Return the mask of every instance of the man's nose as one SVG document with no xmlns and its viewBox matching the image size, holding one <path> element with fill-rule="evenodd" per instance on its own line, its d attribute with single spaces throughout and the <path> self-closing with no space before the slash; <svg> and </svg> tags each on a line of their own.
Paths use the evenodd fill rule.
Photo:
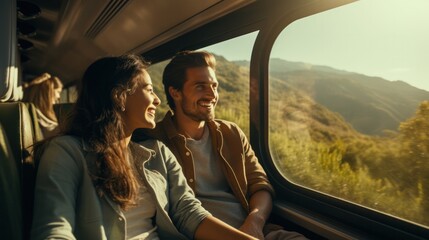
<svg viewBox="0 0 429 240">
<path fill-rule="evenodd" d="M 208 89 L 207 94 L 211 96 L 211 97 L 215 97 L 217 94 L 217 89 L 215 87 L 211 87 L 209 88 Z"/>
</svg>

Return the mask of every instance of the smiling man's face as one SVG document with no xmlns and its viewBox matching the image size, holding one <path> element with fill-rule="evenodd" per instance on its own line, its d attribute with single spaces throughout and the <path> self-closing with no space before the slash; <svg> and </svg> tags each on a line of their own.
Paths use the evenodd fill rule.
<svg viewBox="0 0 429 240">
<path fill-rule="evenodd" d="M 179 94 L 181 96 L 176 104 L 176 108 L 181 108 L 181 111 L 186 117 L 198 122 L 203 121 L 210 121 L 214 119 L 215 115 L 215 108 L 219 98 L 218 91 L 218 82 L 214 70 L 210 67 L 194 67 L 186 70 L 186 79 L 182 89 Z"/>
</svg>

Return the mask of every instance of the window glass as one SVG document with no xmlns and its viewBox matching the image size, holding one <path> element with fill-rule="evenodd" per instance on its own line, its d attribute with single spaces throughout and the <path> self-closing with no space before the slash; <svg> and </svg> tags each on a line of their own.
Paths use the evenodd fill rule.
<svg viewBox="0 0 429 240">
<path fill-rule="evenodd" d="M 77 87 L 78 86 L 75 85 L 68 87 L 67 90 L 68 101 L 66 102 L 75 103 L 77 100 L 78 94 Z"/>
<path fill-rule="evenodd" d="M 60 103 L 67 103 L 68 101 L 68 93 L 69 89 L 67 88 L 63 88 L 60 94 L 59 104 Z"/>
<path fill-rule="evenodd" d="M 162 77 L 163 71 L 169 60 L 168 61 L 164 61 L 159 63 L 153 64 L 148 68 L 148 72 L 151 78 L 153 85 L 153 90 L 161 100 L 161 105 L 157 106 L 156 115 L 156 120 L 159 121 L 161 120 L 169 109 L 164 91 L 164 88 L 162 82 Z"/>
<path fill-rule="evenodd" d="M 216 76 L 219 83 L 219 101 L 216 107 L 216 118 L 231 121 L 237 123 L 244 132 L 249 136 L 249 74 L 250 58 L 253 45 L 257 35 L 257 32 L 252 33 L 200 49 L 210 52 L 214 54 L 217 62 L 216 71 Z M 157 110 L 157 119 L 160 120 L 169 108 L 166 99 L 162 82 L 162 72 L 169 61 L 170 60 L 152 65 L 148 70 L 154 85 L 154 90 L 158 95 L 162 102 L 160 106 Z"/>
<path fill-rule="evenodd" d="M 286 27 L 276 40 L 271 53 L 269 67 L 269 144 L 271 154 L 276 166 L 285 178 L 296 184 L 424 225 L 429 226 L 429 16 L 426 11 L 429 7 L 429 0 L 403 0 L 365 0 L 359 1 L 296 21 Z"/>
</svg>

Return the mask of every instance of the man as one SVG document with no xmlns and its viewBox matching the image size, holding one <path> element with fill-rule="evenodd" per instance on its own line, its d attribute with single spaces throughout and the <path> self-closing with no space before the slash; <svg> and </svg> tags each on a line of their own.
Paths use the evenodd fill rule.
<svg viewBox="0 0 429 240">
<path fill-rule="evenodd" d="M 168 103 L 172 111 L 168 112 L 162 121 L 158 123 L 155 129 L 150 131 L 142 130 L 135 132 L 133 140 L 140 141 L 147 135 L 163 142 L 170 148 L 180 163 L 189 184 L 204 207 L 216 217 L 241 230 L 260 239 L 264 239 L 263 229 L 272 208 L 272 196 L 274 192 L 246 137 L 240 128 L 235 124 L 227 121 L 215 119 L 215 108 L 219 99 L 218 90 L 218 83 L 215 73 L 216 60 L 212 54 L 202 51 L 185 51 L 176 55 L 166 67 L 163 74 L 163 83 Z M 294 232 L 278 231 L 265 239 L 296 239 L 303 236 Z"/>
</svg>

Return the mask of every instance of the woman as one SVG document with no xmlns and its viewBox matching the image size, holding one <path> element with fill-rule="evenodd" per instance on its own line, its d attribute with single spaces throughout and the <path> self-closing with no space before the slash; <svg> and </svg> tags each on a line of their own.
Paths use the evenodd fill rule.
<svg viewBox="0 0 429 240">
<path fill-rule="evenodd" d="M 147 64 L 134 54 L 125 56 L 102 58 L 91 65 L 86 71 L 83 77 L 81 90 L 70 120 L 62 135 L 47 141 L 39 147 L 36 156 L 41 153 L 36 182 L 32 238 L 37 239 L 55 238 L 66 239 L 206 239 L 254 239 L 225 224 L 209 214 L 195 197 L 187 184 L 180 167 L 173 155 L 163 144 L 154 140 L 149 140 L 140 145 L 130 142 L 132 132 L 137 128 L 155 128 L 155 109 L 161 102 L 153 90 L 151 80 L 146 70 Z"/>
<path fill-rule="evenodd" d="M 42 131 L 43 137 L 48 137 L 52 136 L 56 134 L 58 130 L 58 123 L 57 118 L 54 111 L 53 105 L 58 102 L 63 85 L 58 77 L 52 77 L 49 73 L 45 73 L 30 82 L 23 85 L 24 91 L 24 96 L 23 101 L 32 103 L 36 106 L 37 118 Z"/>
</svg>

